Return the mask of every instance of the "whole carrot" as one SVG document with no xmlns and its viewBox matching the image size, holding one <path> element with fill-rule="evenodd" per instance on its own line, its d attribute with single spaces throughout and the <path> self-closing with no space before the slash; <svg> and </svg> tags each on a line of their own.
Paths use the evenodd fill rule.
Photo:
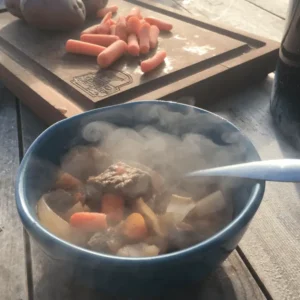
<svg viewBox="0 0 300 300">
<path fill-rule="evenodd" d="M 126 42 L 127 40 L 127 30 L 126 21 L 124 17 L 122 15 L 118 20 L 116 24 L 116 30 L 115 34 L 122 40 Z"/>
<path fill-rule="evenodd" d="M 68 40 L 66 44 L 66 51 L 70 53 L 87 55 L 90 56 L 98 56 L 101 52 L 105 50 L 106 48 L 102 46 L 75 40 Z"/>
<path fill-rule="evenodd" d="M 102 52 L 100 54 L 97 59 L 97 63 L 103 68 L 105 68 L 109 66 L 118 59 L 125 53 L 127 49 L 127 45 L 123 40 L 119 40 L 112 44 L 108 47 Z"/>
<path fill-rule="evenodd" d="M 133 56 L 138 56 L 140 52 L 140 49 L 137 36 L 133 33 L 128 36 L 128 53 L 132 55 Z"/>
<path fill-rule="evenodd" d="M 112 6 L 106 7 L 102 9 L 97 12 L 97 17 L 102 18 L 109 12 L 112 12 L 112 14 L 117 12 L 118 8 L 118 6 L 114 5 Z"/>
<path fill-rule="evenodd" d="M 95 232 L 107 228 L 107 224 L 106 215 L 102 213 L 81 212 L 77 212 L 72 215 L 70 219 L 70 225 L 76 228 L 86 232 Z"/>
<path fill-rule="evenodd" d="M 150 48 L 152 49 L 156 47 L 158 42 L 158 37 L 160 32 L 159 28 L 155 25 L 151 25 L 150 28 Z"/>
<path fill-rule="evenodd" d="M 141 70 L 145 73 L 152 71 L 154 69 L 164 62 L 164 60 L 166 57 L 167 56 L 166 51 L 162 50 L 162 51 L 157 52 L 154 56 L 148 59 L 141 62 Z"/>
<path fill-rule="evenodd" d="M 112 12 L 110 10 L 103 18 L 100 24 L 103 24 L 109 22 L 109 26 L 110 25 L 110 21 L 112 16 Z"/>
<path fill-rule="evenodd" d="M 130 17 L 127 21 L 127 29 L 128 33 L 133 33 L 137 35 L 138 35 L 140 27 L 140 20 L 135 16 Z"/>
<path fill-rule="evenodd" d="M 91 26 L 86 29 L 80 33 L 82 34 L 80 35 L 85 34 L 96 34 L 97 32 L 97 28 L 99 24 L 97 24 L 92 26 Z"/>
<path fill-rule="evenodd" d="M 79 180 L 68 173 L 64 172 L 60 172 L 57 179 L 55 184 L 56 188 L 61 189 L 76 189 L 80 188 L 82 184 Z"/>
<path fill-rule="evenodd" d="M 147 22 L 151 25 L 156 25 L 159 29 L 164 31 L 168 31 L 172 30 L 173 26 L 171 23 L 158 19 L 154 17 L 148 17 L 144 18 L 146 22 Z"/>
<path fill-rule="evenodd" d="M 116 33 L 116 24 L 115 26 L 114 24 L 110 26 L 110 33 L 111 35 L 115 35 Z"/>
<path fill-rule="evenodd" d="M 137 7 L 133 7 L 130 12 L 126 17 L 126 21 L 127 20 L 131 17 L 134 16 L 140 19 L 142 18 L 140 9 Z"/>
<path fill-rule="evenodd" d="M 103 46 L 107 47 L 118 40 L 119 40 L 119 37 L 114 35 L 110 35 L 94 34 L 83 34 L 82 36 L 81 34 L 80 40 L 86 42 Z"/>
<path fill-rule="evenodd" d="M 140 52 L 144 54 L 148 53 L 150 48 L 150 25 L 146 23 L 145 23 L 140 26 L 139 33 L 138 37 L 139 37 Z"/>
<path fill-rule="evenodd" d="M 96 28 L 95 33 L 98 34 L 109 34 L 110 32 L 110 24 L 108 23 L 103 23 L 99 24 Z"/>
</svg>

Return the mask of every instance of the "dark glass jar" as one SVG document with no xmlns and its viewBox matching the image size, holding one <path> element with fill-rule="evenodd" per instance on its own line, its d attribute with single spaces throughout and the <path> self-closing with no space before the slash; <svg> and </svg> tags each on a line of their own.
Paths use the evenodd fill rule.
<svg viewBox="0 0 300 300">
<path fill-rule="evenodd" d="M 275 123 L 285 137 L 288 138 L 291 143 L 298 148 L 300 148 L 300 0 L 290 0 L 289 12 L 285 31 L 280 48 L 279 58 L 276 69 L 273 88 L 271 98 L 271 113 L 275 122 Z"/>
</svg>

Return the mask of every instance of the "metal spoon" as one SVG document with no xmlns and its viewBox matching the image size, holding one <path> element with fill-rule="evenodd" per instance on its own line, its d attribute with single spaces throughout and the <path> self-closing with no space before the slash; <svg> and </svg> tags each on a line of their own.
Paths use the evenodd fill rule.
<svg viewBox="0 0 300 300">
<path fill-rule="evenodd" d="M 226 176 L 235 177 L 246 178 L 269 181 L 286 182 L 300 182 L 300 159 L 280 159 L 276 160 L 258 161 L 240 164 L 226 166 L 196 171 L 186 174 L 185 177 L 189 177 L 218 176 Z"/>
</svg>

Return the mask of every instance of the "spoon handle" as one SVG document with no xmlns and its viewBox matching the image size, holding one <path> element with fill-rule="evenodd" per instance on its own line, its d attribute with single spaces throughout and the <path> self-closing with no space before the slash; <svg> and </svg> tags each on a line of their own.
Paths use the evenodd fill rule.
<svg viewBox="0 0 300 300">
<path fill-rule="evenodd" d="M 287 182 L 300 182 L 300 159 L 279 159 L 277 160 L 258 161 L 252 162 L 220 167 L 192 172 L 185 175 L 188 177 L 211 176 L 225 176 L 246 178 L 262 180 L 270 181 Z"/>
</svg>

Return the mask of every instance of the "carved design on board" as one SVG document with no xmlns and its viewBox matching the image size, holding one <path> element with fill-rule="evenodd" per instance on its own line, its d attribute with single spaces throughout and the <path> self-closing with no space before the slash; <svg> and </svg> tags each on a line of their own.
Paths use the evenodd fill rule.
<svg viewBox="0 0 300 300">
<path fill-rule="evenodd" d="M 107 70 L 103 71 L 99 71 L 95 73 L 92 72 L 74 77 L 71 81 L 72 84 L 76 86 L 82 90 L 90 96 L 94 98 L 99 97 L 103 98 L 119 92 L 121 88 L 132 83 L 133 81 L 132 77 L 127 73 L 116 70 Z"/>
</svg>

